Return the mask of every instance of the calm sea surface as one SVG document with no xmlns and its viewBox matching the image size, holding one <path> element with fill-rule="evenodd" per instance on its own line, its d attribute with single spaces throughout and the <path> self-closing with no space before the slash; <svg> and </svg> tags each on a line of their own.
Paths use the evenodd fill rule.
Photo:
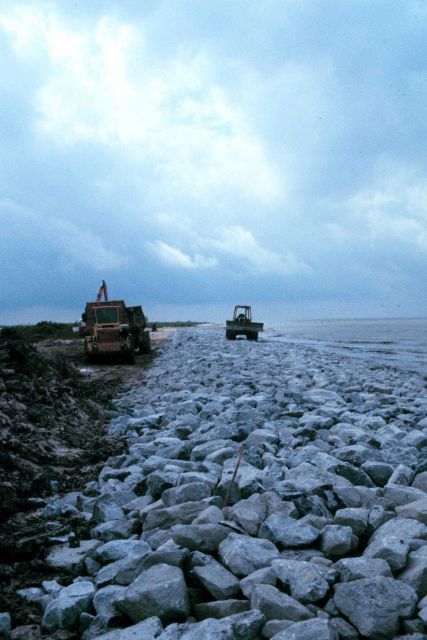
<svg viewBox="0 0 427 640">
<path fill-rule="evenodd" d="M 427 374 L 427 318 L 420 319 L 385 319 L 363 320 L 327 320 L 290 322 L 282 326 L 267 329 L 263 335 L 266 340 L 278 340 L 282 342 L 307 345 L 325 351 L 344 354 L 350 357 L 363 359 L 398 367 L 410 371 Z"/>
</svg>

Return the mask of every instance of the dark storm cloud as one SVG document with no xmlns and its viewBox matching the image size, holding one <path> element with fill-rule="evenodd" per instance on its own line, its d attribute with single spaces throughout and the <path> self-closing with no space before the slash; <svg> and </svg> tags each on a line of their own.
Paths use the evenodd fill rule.
<svg viewBox="0 0 427 640">
<path fill-rule="evenodd" d="M 102 276 L 124 297 L 154 304 L 230 303 L 238 298 L 272 302 L 281 300 L 354 302 L 367 312 L 382 299 L 405 299 L 410 313 L 422 312 L 427 301 L 425 282 L 427 239 L 427 184 L 425 168 L 427 76 L 425 31 L 427 12 L 422 2 L 248 2 L 135 2 L 129 0 L 92 3 L 45 2 L 5 3 L 0 11 L 0 56 L 2 117 L 0 121 L 0 270 L 0 299 L 5 318 L 31 307 L 78 309 L 95 291 Z"/>
</svg>

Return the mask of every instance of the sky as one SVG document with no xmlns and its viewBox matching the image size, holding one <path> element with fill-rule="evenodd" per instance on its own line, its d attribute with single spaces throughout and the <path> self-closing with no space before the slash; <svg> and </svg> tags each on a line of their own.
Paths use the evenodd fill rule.
<svg viewBox="0 0 427 640">
<path fill-rule="evenodd" d="M 235 304 L 253 304 L 255 319 L 392 317 L 427 316 L 427 4 L 422 0 L 111 0 L 92 2 L 3 0 L 0 8 L 0 324 L 78 320 L 86 301 L 95 299 L 101 279 L 106 279 L 111 297 L 142 305 L 151 320 L 223 320 Z"/>
</svg>

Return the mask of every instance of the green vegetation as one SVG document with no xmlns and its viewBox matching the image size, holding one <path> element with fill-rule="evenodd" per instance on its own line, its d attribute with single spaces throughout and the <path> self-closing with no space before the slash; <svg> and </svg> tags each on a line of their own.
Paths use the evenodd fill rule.
<svg viewBox="0 0 427 640">
<path fill-rule="evenodd" d="M 60 323 L 47 321 L 43 321 L 33 325 L 20 325 L 3 327 L 0 332 L 0 341 L 12 341 L 21 340 L 34 343 L 49 339 L 71 339 L 80 337 L 78 333 L 73 333 L 73 323 Z"/>
<path fill-rule="evenodd" d="M 0 331 L 0 342 L 21 340 L 26 342 L 35 343 L 48 339 L 76 339 L 82 336 L 78 332 L 73 333 L 73 323 L 62 323 L 47 321 L 42 321 L 34 325 L 19 325 L 3 327 Z M 197 326 L 201 322 L 181 321 L 173 322 L 148 322 L 148 326 L 151 330 L 153 323 L 157 328 L 170 327 L 184 327 Z"/>
</svg>

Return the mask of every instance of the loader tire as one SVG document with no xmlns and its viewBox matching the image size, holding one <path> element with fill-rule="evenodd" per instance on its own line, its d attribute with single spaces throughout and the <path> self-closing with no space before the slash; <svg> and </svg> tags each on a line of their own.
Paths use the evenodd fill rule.
<svg viewBox="0 0 427 640">
<path fill-rule="evenodd" d="M 139 341 L 139 353 L 142 354 L 150 354 L 151 352 L 151 340 L 150 335 L 148 331 L 144 331 L 140 334 Z"/>
<path fill-rule="evenodd" d="M 236 338 L 235 332 L 234 331 L 226 330 L 226 339 L 231 340 L 235 340 Z"/>
<path fill-rule="evenodd" d="M 258 332 L 253 332 L 255 333 L 248 333 L 247 335 L 247 339 L 253 341 L 257 341 L 258 339 Z"/>
</svg>

